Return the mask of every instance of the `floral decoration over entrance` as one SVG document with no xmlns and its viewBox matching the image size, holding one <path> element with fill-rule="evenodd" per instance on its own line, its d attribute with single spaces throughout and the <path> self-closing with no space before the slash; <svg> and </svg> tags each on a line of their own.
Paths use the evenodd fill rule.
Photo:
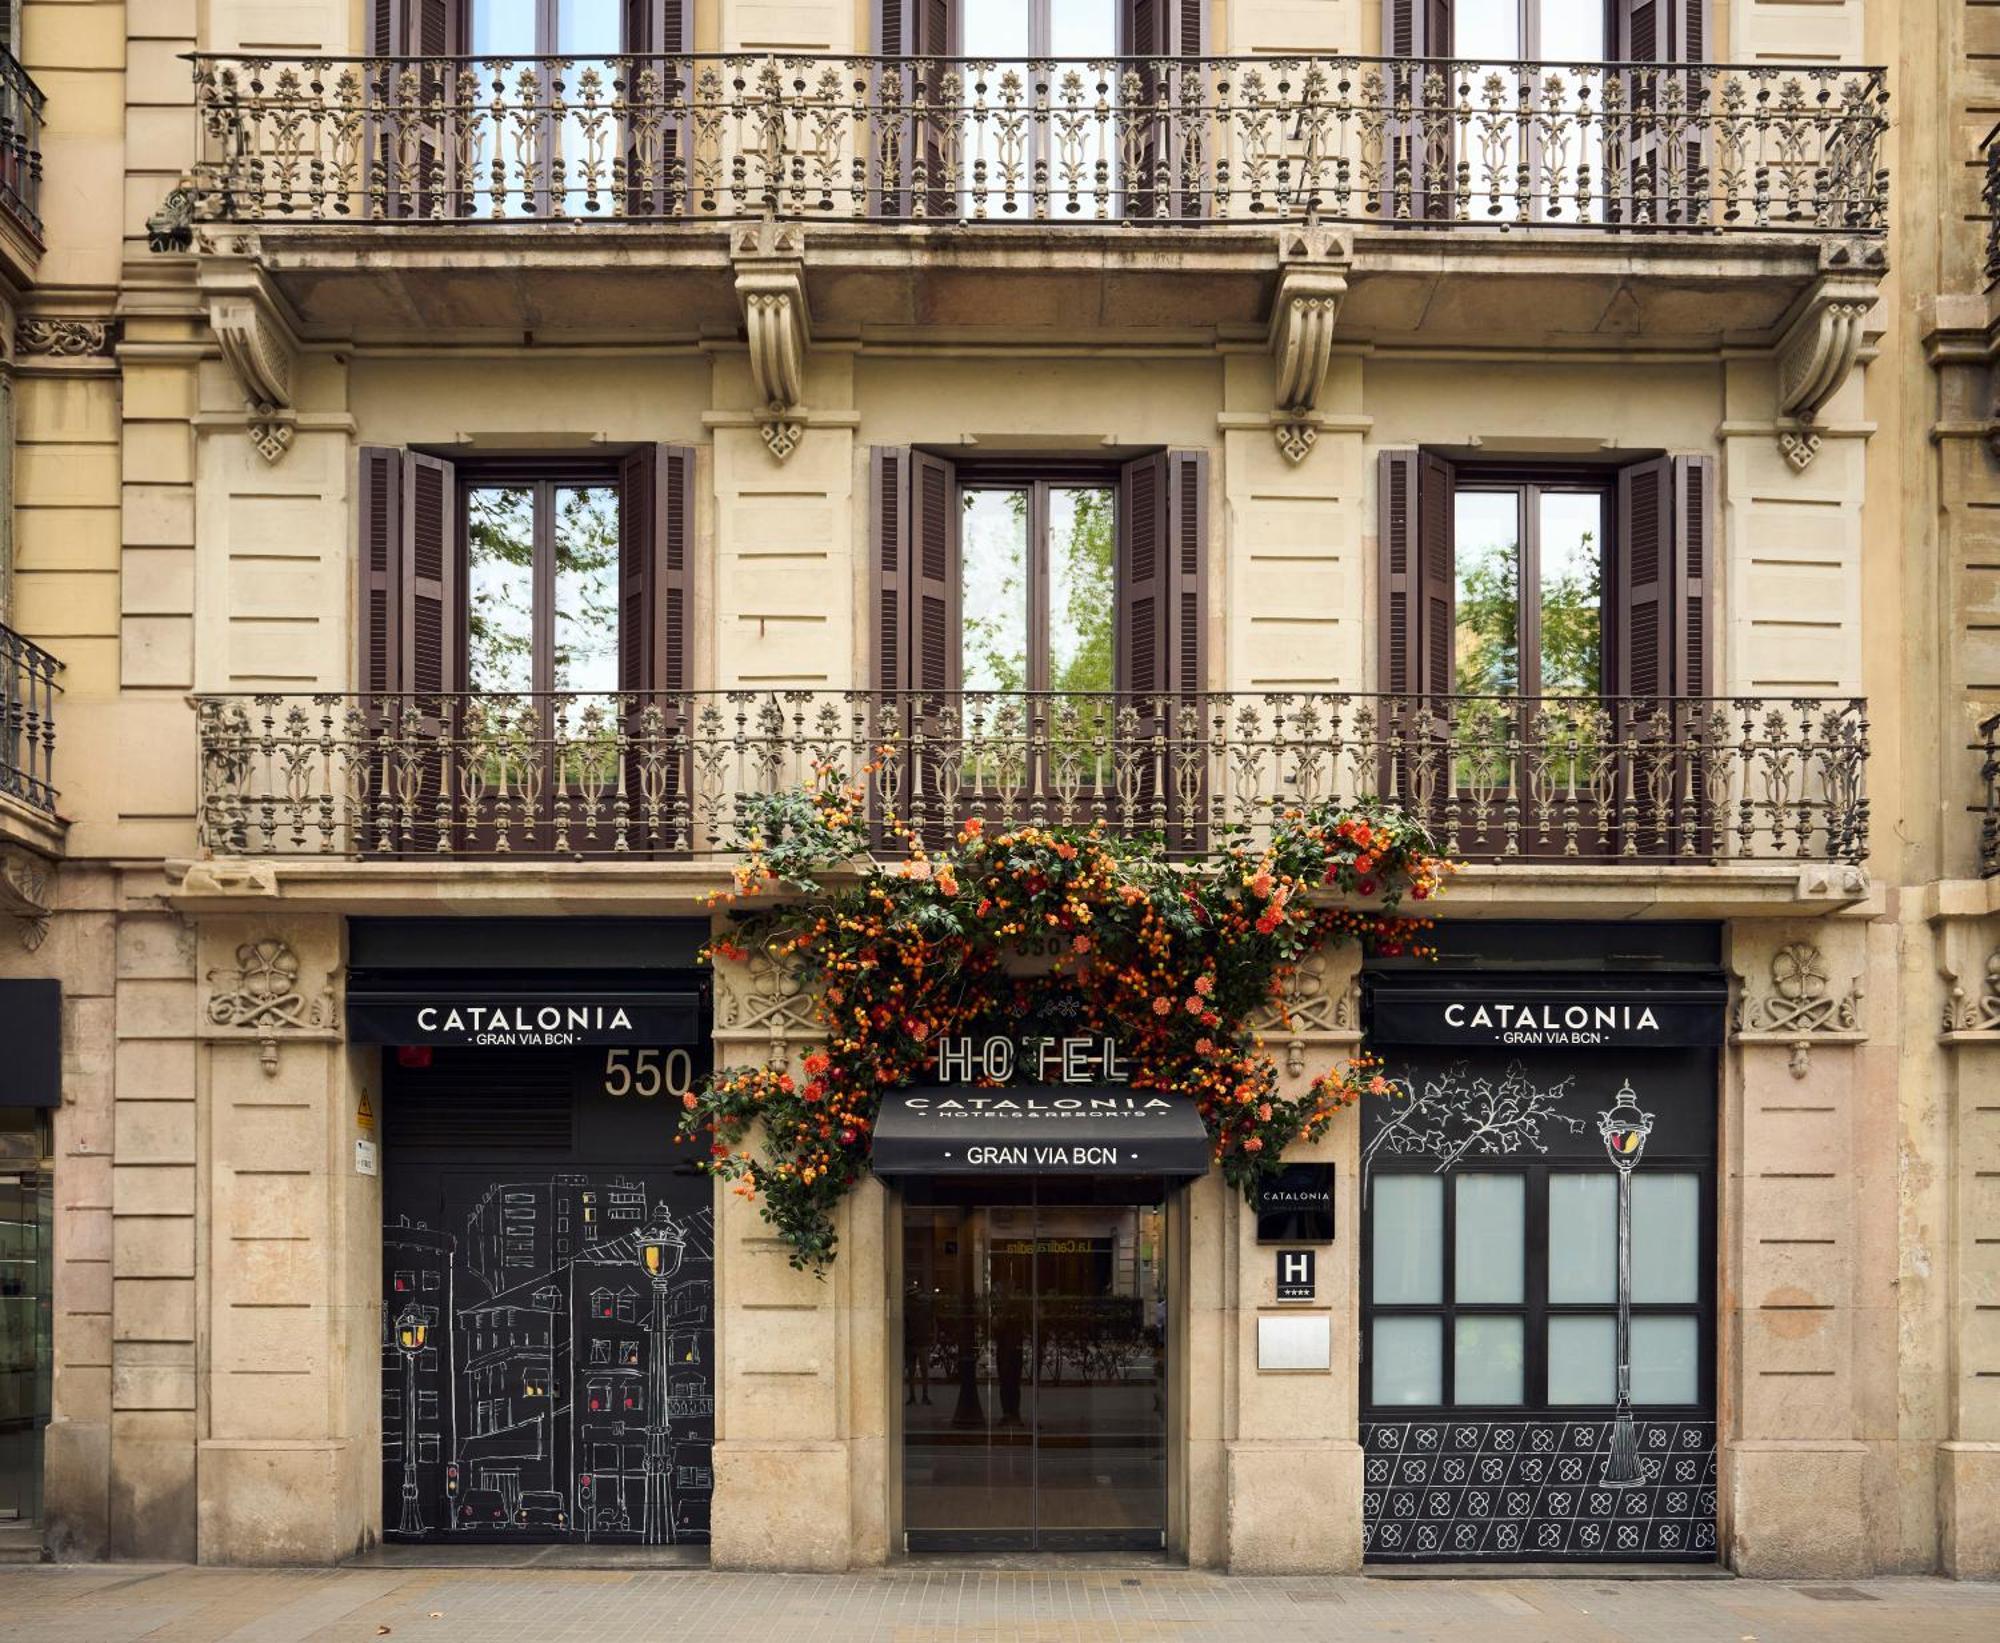
<svg viewBox="0 0 2000 1643">
<path fill-rule="evenodd" d="M 711 1170 L 757 1201 L 799 1266 L 823 1269 L 835 1254 L 834 1210 L 868 1169 L 873 1126 L 883 1092 L 918 1080 L 935 1061 L 935 1044 L 1057 988 L 1074 995 L 1081 1030 L 1115 1035 L 1130 1065 L 1130 1085 L 1194 1102 L 1224 1176 L 1248 1196 L 1294 1141 L 1311 1140 L 1377 1076 L 1365 1057 L 1327 1069 L 1299 1097 L 1287 1097 L 1251 1021 L 1267 1013 L 1295 965 L 1328 942 L 1354 939 L 1383 954 L 1421 953 L 1429 919 L 1396 915 L 1399 903 L 1436 897 L 1450 871 L 1420 827 L 1394 811 L 1317 806 L 1280 815 L 1262 843 L 1241 838 L 1206 858 L 1170 858 L 1163 840 L 1030 825 L 990 834 L 974 820 L 943 849 L 913 829 L 897 830 L 908 856 L 896 865 L 871 864 L 862 792 L 826 775 L 813 788 L 764 800 L 751 822 L 736 900 L 778 889 L 792 892 L 781 904 L 738 912 L 739 931 L 713 944 L 714 955 L 737 960 L 754 947 L 791 966 L 812 995 L 825 1042 L 804 1059 L 801 1077 L 777 1067 L 723 1069 L 684 1099 L 683 1134 L 708 1134 Z M 1009 953 L 1042 954 L 1051 973 L 1021 978 L 1002 968 Z M 1328 905 L 1330 895 L 1360 898 L 1370 906 Z"/>
</svg>

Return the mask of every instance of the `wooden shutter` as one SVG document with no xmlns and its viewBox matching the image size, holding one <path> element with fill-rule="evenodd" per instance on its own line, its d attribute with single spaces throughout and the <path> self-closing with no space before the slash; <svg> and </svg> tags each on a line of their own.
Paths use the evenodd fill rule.
<svg viewBox="0 0 2000 1643">
<path fill-rule="evenodd" d="M 687 60 L 694 48 L 692 0 L 624 0 L 623 49 L 632 61 L 617 70 L 623 101 L 654 117 L 636 120 L 631 113 L 620 113 L 626 170 L 623 212 L 628 218 L 687 217 L 689 116 L 670 112 L 677 107 L 685 110 L 694 92 L 692 63 Z M 643 131 L 657 132 L 657 145 L 645 142 Z"/>
<path fill-rule="evenodd" d="M 1713 537 L 1713 460 L 1702 455 L 1673 458 L 1673 486 L 1675 499 L 1674 570 L 1676 581 L 1676 666 L 1673 685 L 1681 696 L 1702 697 L 1712 694 L 1713 659 L 1708 627 L 1710 606 L 1709 571 Z"/>
<path fill-rule="evenodd" d="M 465 0 L 371 0 L 370 31 L 370 54 L 375 56 L 432 57 L 459 55 L 465 50 Z"/>
<path fill-rule="evenodd" d="M 1165 458 L 1168 516 L 1170 644 L 1168 690 L 1185 695 L 1201 693 L 1207 686 L 1205 663 L 1207 553 L 1207 457 L 1205 452 L 1168 452 Z"/>
<path fill-rule="evenodd" d="M 1674 693 L 1675 582 L 1672 563 L 1674 538 L 1672 460 L 1663 456 L 1627 466 L 1618 475 L 1617 540 L 1614 553 L 1616 598 L 1616 695 L 1644 699 L 1633 707 L 1639 712 Z"/>
<path fill-rule="evenodd" d="M 1158 698 L 1173 688 L 1173 568 L 1170 552 L 1168 457 L 1156 454 L 1129 462 L 1122 468 L 1116 520 L 1114 666 L 1116 689 L 1121 693 L 1154 700 L 1137 703 L 1143 715 L 1155 712 Z"/>
<path fill-rule="evenodd" d="M 403 153 L 392 122 L 371 118 L 367 138 L 379 169 L 381 196 L 368 201 L 368 211 L 396 219 L 462 215 L 466 203 L 455 187 L 453 108 L 457 98 L 458 64 L 449 61 L 418 65 L 415 98 L 418 107 L 443 109 L 443 124 L 427 121 L 416 134 L 415 177 L 406 180 L 396 173 Z M 392 59 L 449 59 L 466 51 L 467 0 L 371 0 L 369 35 L 371 54 L 384 61 L 368 70 L 367 102 L 379 107 L 396 107 L 403 103 L 402 71 L 410 65 Z M 407 113 L 396 116 L 398 122 L 415 118 Z"/>
<path fill-rule="evenodd" d="M 360 638 L 358 679 L 372 715 L 381 711 L 378 698 L 398 691 L 401 668 L 401 522 L 403 452 L 393 447 L 363 447 L 359 453 L 359 561 L 361 576 L 357 624 Z"/>
<path fill-rule="evenodd" d="M 452 463 L 417 452 L 404 453 L 400 575 L 402 675 L 399 689 L 432 697 L 463 688 L 458 637 L 456 492 L 455 471 Z"/>
<path fill-rule="evenodd" d="M 1425 451 L 1420 461 L 1418 593 L 1421 619 L 1418 687 L 1430 696 L 1450 696 L 1455 690 L 1455 613 L 1454 468 L 1443 459 Z"/>
<path fill-rule="evenodd" d="M 1419 452 L 1412 450 L 1382 450 L 1378 460 L 1378 549 L 1380 560 L 1381 614 L 1379 628 L 1379 688 L 1388 696 L 1408 695 L 1417 688 L 1417 600 Z"/>
<path fill-rule="evenodd" d="M 1124 0 L 1120 13 L 1118 47 L 1120 56 L 1199 58 L 1205 54 L 1207 10 L 1204 0 Z"/>
<path fill-rule="evenodd" d="M 909 593 L 907 527 L 910 451 L 899 447 L 876 447 L 871 451 L 872 589 L 872 683 L 875 690 L 884 695 L 906 689 L 909 680 L 905 660 L 908 645 L 906 626 Z"/>
<path fill-rule="evenodd" d="M 1447 57 L 1452 53 L 1451 0 L 1383 0 L 1382 51 L 1383 56 L 1408 58 Z"/>
<path fill-rule="evenodd" d="M 693 843 L 693 819 L 689 811 L 691 749 L 683 737 L 690 715 L 689 635 L 694 453 L 690 447 L 647 445 L 621 460 L 619 484 L 619 689 L 625 698 L 622 715 L 630 750 L 625 761 L 623 814 L 630 832 L 621 843 L 638 851 L 684 853 Z"/>
<path fill-rule="evenodd" d="M 1613 0 L 1610 54 L 1616 62 L 1701 64 L 1706 58 L 1706 0 Z M 1545 54 L 1553 55 L 1558 43 L 1544 41 Z"/>
<path fill-rule="evenodd" d="M 918 450 L 910 454 L 911 477 L 909 519 L 912 533 L 908 567 L 911 615 L 906 672 L 911 688 L 928 693 L 951 693 L 961 689 L 959 517 L 954 464 Z"/>
<path fill-rule="evenodd" d="M 1118 49 L 1122 57 L 1153 60 L 1139 64 L 1140 103 L 1127 117 L 1140 129 L 1127 185 L 1126 213 L 1138 220 L 1165 216 L 1200 217 L 1206 209 L 1211 172 L 1202 131 L 1175 112 L 1183 107 L 1183 78 L 1204 73 L 1200 62 L 1208 42 L 1205 0 L 1124 0 L 1119 12 Z M 1158 59 L 1187 59 L 1187 68 L 1160 73 Z"/>
<path fill-rule="evenodd" d="M 915 201 L 911 192 L 920 155 L 924 169 L 923 216 L 949 220 L 958 214 L 953 188 L 938 186 L 946 157 L 942 138 L 953 116 L 948 110 L 933 111 L 942 92 L 942 74 L 934 68 L 887 67 L 879 72 L 901 79 L 894 96 L 904 109 L 913 106 L 921 82 L 927 111 L 923 119 L 907 118 L 891 174 L 882 172 L 879 154 L 870 156 L 875 188 L 873 207 L 878 214 L 895 217 L 915 214 Z M 960 48 L 957 11 L 951 0 L 875 0 L 875 42 L 878 55 L 891 58 L 955 56 Z"/>
</svg>

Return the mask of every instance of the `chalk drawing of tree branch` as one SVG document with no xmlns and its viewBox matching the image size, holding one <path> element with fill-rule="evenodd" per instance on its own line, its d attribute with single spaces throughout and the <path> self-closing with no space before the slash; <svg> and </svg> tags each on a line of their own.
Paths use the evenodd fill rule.
<svg viewBox="0 0 2000 1643">
<path fill-rule="evenodd" d="M 1420 1089 L 1409 1080 L 1391 1079 L 1395 1112 L 1378 1126 L 1363 1150 L 1364 1197 L 1369 1170 L 1378 1151 L 1401 1157 L 1429 1157 L 1437 1160 L 1434 1173 L 1446 1173 L 1465 1155 L 1504 1156 L 1528 1150 L 1549 1151 L 1541 1136 L 1545 1124 L 1560 1123 L 1573 1135 L 1585 1131 L 1586 1121 L 1559 1110 L 1573 1093 L 1573 1078 L 1565 1078 L 1545 1089 L 1535 1084 L 1519 1062 L 1513 1062 L 1497 1084 L 1486 1078 L 1470 1078 L 1466 1063 L 1453 1064 L 1439 1079 L 1425 1081 Z"/>
</svg>

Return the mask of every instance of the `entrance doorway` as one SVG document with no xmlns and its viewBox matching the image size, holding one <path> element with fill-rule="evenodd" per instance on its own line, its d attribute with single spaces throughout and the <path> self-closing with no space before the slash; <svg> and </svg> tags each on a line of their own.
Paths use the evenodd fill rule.
<svg viewBox="0 0 2000 1643">
<path fill-rule="evenodd" d="M 909 1182 L 903 1212 L 903 1490 L 907 1551 L 1161 1549 L 1167 1540 L 1168 1329 L 1165 1188 L 1158 1178 L 1099 1179 L 1048 1176 Z"/>
</svg>

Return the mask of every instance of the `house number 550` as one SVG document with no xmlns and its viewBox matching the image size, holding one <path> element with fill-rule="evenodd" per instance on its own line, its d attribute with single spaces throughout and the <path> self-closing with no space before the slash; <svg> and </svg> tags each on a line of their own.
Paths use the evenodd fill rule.
<svg viewBox="0 0 2000 1643">
<path fill-rule="evenodd" d="M 691 1089 L 692 1063 L 688 1051 L 682 1048 L 662 1050 L 651 1048 L 636 1049 L 615 1048 L 607 1051 L 604 1070 L 604 1094 L 614 1098 L 635 1095 L 642 1098 L 653 1098 L 664 1094 L 679 1096 Z"/>
</svg>

